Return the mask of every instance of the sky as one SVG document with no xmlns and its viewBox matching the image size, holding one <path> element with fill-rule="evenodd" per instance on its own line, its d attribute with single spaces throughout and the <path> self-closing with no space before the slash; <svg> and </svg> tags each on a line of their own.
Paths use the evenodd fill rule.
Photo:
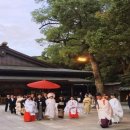
<svg viewBox="0 0 130 130">
<path fill-rule="evenodd" d="M 0 44 L 3 42 L 7 42 L 9 47 L 15 50 L 30 56 L 37 56 L 41 55 L 41 53 L 47 45 L 41 46 L 34 40 L 42 37 L 42 34 L 40 34 L 40 30 L 37 28 L 41 27 L 33 21 L 32 18 L 31 12 L 41 6 L 37 4 L 36 4 L 34 0 L 0 0 Z"/>
</svg>

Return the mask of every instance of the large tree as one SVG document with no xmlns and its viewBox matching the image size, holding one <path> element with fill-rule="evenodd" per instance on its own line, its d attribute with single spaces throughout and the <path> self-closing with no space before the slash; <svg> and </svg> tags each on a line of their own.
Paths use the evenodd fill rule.
<svg viewBox="0 0 130 130">
<path fill-rule="evenodd" d="M 106 0 L 102 0 L 101 3 L 102 7 L 105 7 L 101 10 L 103 10 L 96 13 L 96 17 L 100 20 L 101 26 L 95 31 L 94 32 L 90 32 L 88 37 L 87 38 L 91 44 L 92 46 L 92 43 L 94 47 L 95 43 L 97 45 L 99 46 L 97 49 L 97 46 L 95 50 L 98 51 L 98 55 L 100 55 L 104 60 L 102 61 L 108 62 L 108 66 L 111 67 L 111 70 L 115 68 L 116 72 L 115 74 L 126 74 L 130 72 L 130 29 L 130 1 L 128 0 Z M 103 56 L 101 55 L 104 54 Z"/>
<path fill-rule="evenodd" d="M 98 66 L 99 63 L 104 76 L 108 76 L 108 72 L 110 75 L 111 67 L 114 71 L 114 65 L 120 66 L 118 71 L 120 71 L 115 73 L 128 72 L 130 64 L 129 59 L 129 46 L 130 48 L 129 39 L 129 19 L 130 15 L 129 10 L 130 12 L 129 5 L 130 5 L 128 0 L 98 0 L 100 1 L 94 0 L 45 0 L 35 0 L 38 2 L 42 2 L 45 6 L 41 8 L 34 11 L 33 14 L 34 20 L 42 26 L 40 28 L 46 37 L 47 40 L 54 43 L 60 43 L 60 45 L 54 44 L 52 48 L 50 46 L 46 52 L 52 59 L 55 59 L 53 54 L 60 55 L 59 62 L 63 61 L 65 64 L 69 64 L 71 60 L 73 55 L 86 54 L 89 56 L 92 67 L 94 73 L 95 83 L 98 91 L 103 93 L 103 84 L 100 76 L 100 72 Z M 42 42 L 42 39 L 39 39 L 39 42 Z M 56 49 L 57 47 L 57 52 L 53 53 Z M 45 54 L 45 52 L 42 53 Z M 55 61 L 57 60 L 52 60 Z"/>
<path fill-rule="evenodd" d="M 96 29 L 97 28 L 99 23 L 96 17 L 95 18 L 95 13 L 100 10 L 100 6 L 97 0 L 50 0 L 46 0 L 47 4 L 46 8 L 42 8 L 38 10 L 35 10 L 33 13 L 34 18 L 37 22 L 42 24 L 40 28 L 43 31 L 46 36 L 47 40 L 52 41 L 50 42 L 58 43 L 62 44 L 63 48 L 66 48 L 66 46 L 72 48 L 72 46 L 78 46 L 79 50 L 79 54 L 82 53 L 89 54 L 90 62 L 91 62 L 95 80 L 95 84 L 97 88 L 97 91 L 102 93 L 103 91 L 103 84 L 100 75 L 99 69 L 97 63 L 93 54 L 89 52 L 89 46 L 90 46 L 85 38 L 87 33 L 87 31 L 91 31 Z M 46 2 L 43 0 L 36 0 L 40 2 Z M 67 53 L 68 55 L 68 50 Z"/>
</svg>

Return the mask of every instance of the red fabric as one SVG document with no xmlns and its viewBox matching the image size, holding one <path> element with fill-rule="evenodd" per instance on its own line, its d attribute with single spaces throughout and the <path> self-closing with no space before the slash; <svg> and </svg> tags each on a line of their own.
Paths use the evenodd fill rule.
<svg viewBox="0 0 130 130">
<path fill-rule="evenodd" d="M 34 82 L 27 84 L 28 87 L 42 89 L 55 89 L 60 88 L 60 85 L 54 83 L 46 80 L 42 80 L 40 81 Z"/>
<path fill-rule="evenodd" d="M 25 112 L 24 115 L 24 122 L 31 122 L 31 116 L 29 112 Z"/>
<path fill-rule="evenodd" d="M 25 112 L 24 115 L 24 122 L 28 122 L 35 121 L 36 120 L 36 116 L 34 115 L 30 115 L 30 113 L 29 112 Z"/>
<path fill-rule="evenodd" d="M 35 115 L 31 115 L 31 121 L 35 121 L 36 120 L 36 116 Z"/>
<path fill-rule="evenodd" d="M 69 117 L 72 118 L 79 118 L 79 117 L 78 113 L 74 114 L 69 113 Z"/>
<path fill-rule="evenodd" d="M 69 117 L 72 118 L 79 118 L 79 116 L 77 111 L 77 109 L 75 114 L 70 113 L 72 112 L 70 110 L 69 112 Z"/>
</svg>

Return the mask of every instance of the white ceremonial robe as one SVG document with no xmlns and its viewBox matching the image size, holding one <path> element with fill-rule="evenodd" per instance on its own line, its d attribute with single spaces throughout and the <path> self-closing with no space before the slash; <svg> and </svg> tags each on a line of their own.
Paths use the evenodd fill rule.
<svg viewBox="0 0 130 130">
<path fill-rule="evenodd" d="M 104 99 L 100 99 L 102 100 L 97 100 L 97 105 L 96 106 L 98 113 L 99 120 L 103 119 L 107 118 L 105 119 L 111 120 L 112 118 L 112 109 L 110 104 L 108 100 Z"/>
<path fill-rule="evenodd" d="M 25 111 L 30 113 L 30 115 L 35 115 L 36 111 L 36 105 L 34 101 L 27 99 L 25 102 L 24 107 L 25 105 Z"/>
<path fill-rule="evenodd" d="M 113 99 L 109 99 L 111 100 L 109 101 L 111 105 L 113 111 L 112 122 L 113 122 L 117 123 L 121 121 L 121 118 L 123 118 L 123 110 L 121 104 L 118 99 L 114 98 Z"/>
<path fill-rule="evenodd" d="M 23 97 L 18 97 L 16 101 L 16 105 L 15 110 L 16 108 L 16 114 L 21 115 L 21 102 L 23 99 Z"/>
<path fill-rule="evenodd" d="M 78 102 L 75 100 L 69 100 L 66 105 L 65 110 L 64 108 L 65 113 L 69 113 L 70 111 L 70 109 L 74 108 L 79 112 L 80 111 L 78 106 Z"/>
<path fill-rule="evenodd" d="M 45 102 L 46 102 L 46 106 L 45 115 L 46 116 L 51 119 L 53 119 L 55 117 L 56 113 L 56 104 L 55 99 L 48 98 Z"/>
</svg>

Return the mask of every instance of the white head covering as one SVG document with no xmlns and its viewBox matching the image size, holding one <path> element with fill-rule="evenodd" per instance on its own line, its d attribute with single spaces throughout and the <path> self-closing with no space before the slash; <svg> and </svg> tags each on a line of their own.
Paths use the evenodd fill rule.
<svg viewBox="0 0 130 130">
<path fill-rule="evenodd" d="M 51 97 L 55 98 L 55 94 L 53 93 L 48 93 L 47 96 L 48 98 Z"/>
</svg>

